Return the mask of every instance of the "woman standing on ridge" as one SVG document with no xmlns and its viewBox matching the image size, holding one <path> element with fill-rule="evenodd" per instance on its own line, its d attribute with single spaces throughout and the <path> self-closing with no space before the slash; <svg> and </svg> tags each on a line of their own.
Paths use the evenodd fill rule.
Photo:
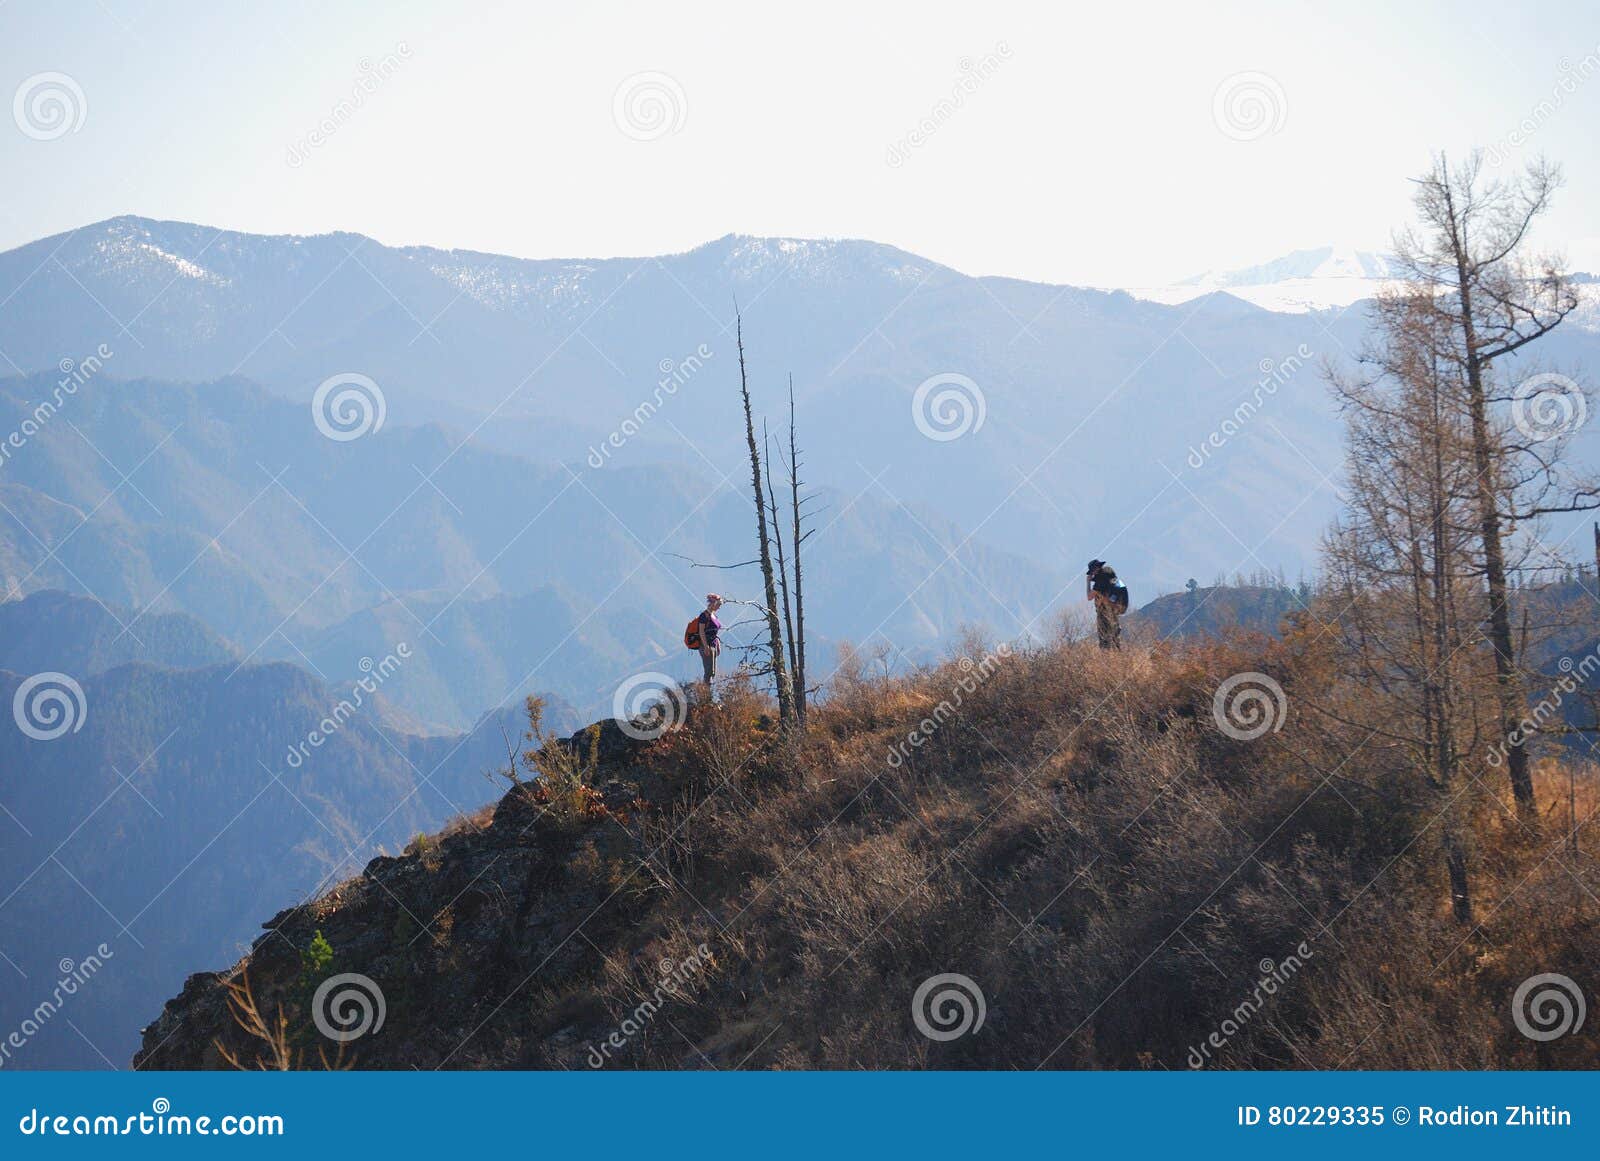
<svg viewBox="0 0 1600 1161">
<path fill-rule="evenodd" d="M 714 701 L 713 681 L 716 675 L 717 657 L 720 650 L 720 630 L 722 626 L 716 614 L 724 600 L 717 594 L 711 593 L 706 596 L 706 608 L 697 617 L 698 637 L 698 647 L 702 661 L 708 698 Z"/>
</svg>

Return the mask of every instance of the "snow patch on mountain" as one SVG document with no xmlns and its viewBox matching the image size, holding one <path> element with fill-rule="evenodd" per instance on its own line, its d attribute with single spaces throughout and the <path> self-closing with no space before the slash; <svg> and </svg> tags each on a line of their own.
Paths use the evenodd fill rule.
<svg viewBox="0 0 1600 1161">
<path fill-rule="evenodd" d="M 1173 306 L 1208 294 L 1221 291 L 1268 310 L 1283 313 L 1302 313 L 1331 309 L 1342 310 L 1376 295 L 1393 275 L 1392 259 L 1378 253 L 1340 246 L 1327 246 L 1296 251 L 1265 263 L 1233 270 L 1208 271 L 1170 285 L 1158 287 L 1124 288 L 1136 297 Z"/>
<path fill-rule="evenodd" d="M 428 270 L 483 306 L 496 310 L 514 310 L 531 306 L 562 309 L 585 305 L 590 301 L 590 281 L 595 269 L 593 265 L 581 262 L 543 262 L 500 257 L 468 252 L 427 250 L 411 252 Z"/>
</svg>

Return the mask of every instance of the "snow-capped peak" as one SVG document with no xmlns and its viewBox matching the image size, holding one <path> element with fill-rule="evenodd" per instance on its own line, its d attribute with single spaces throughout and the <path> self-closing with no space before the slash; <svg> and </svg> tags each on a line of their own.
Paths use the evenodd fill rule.
<svg viewBox="0 0 1600 1161">
<path fill-rule="evenodd" d="M 1383 254 L 1345 246 L 1330 245 L 1293 252 L 1265 263 L 1237 269 L 1209 271 L 1164 287 L 1126 288 L 1133 296 L 1166 303 L 1180 303 L 1211 292 L 1223 291 L 1268 310 L 1291 313 L 1344 308 L 1375 295 L 1391 275 L 1391 260 Z"/>
<path fill-rule="evenodd" d="M 1373 252 L 1338 246 L 1325 247 L 1296 251 L 1267 263 L 1229 271 L 1210 271 L 1182 281 L 1178 286 L 1194 286 L 1209 290 L 1238 286 L 1264 286 L 1293 280 L 1355 278 L 1381 280 L 1389 276 L 1390 264 L 1386 257 Z"/>
</svg>

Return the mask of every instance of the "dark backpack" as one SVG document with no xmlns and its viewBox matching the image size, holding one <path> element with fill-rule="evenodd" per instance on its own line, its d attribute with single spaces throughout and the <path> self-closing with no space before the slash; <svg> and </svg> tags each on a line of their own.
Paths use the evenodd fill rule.
<svg viewBox="0 0 1600 1161">
<path fill-rule="evenodd" d="M 1118 580 L 1112 582 L 1108 595 L 1111 602 L 1120 614 L 1124 614 L 1129 610 L 1130 600 L 1128 588 Z"/>
</svg>

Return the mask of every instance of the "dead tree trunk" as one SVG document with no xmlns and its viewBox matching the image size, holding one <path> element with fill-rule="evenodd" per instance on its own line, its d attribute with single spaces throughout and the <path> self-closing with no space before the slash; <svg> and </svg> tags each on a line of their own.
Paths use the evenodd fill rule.
<svg viewBox="0 0 1600 1161">
<path fill-rule="evenodd" d="M 1450 243 L 1456 260 L 1457 288 L 1473 456 L 1477 480 L 1480 534 L 1488 595 L 1489 635 L 1494 658 L 1502 737 L 1515 738 L 1526 703 L 1519 673 L 1510 620 L 1509 594 L 1497 486 L 1500 465 L 1491 433 L 1479 338 L 1476 333 L 1473 290 L 1465 241 L 1460 237 L 1457 213 L 1448 179 L 1443 187 L 1451 224 Z M 1507 750 L 1508 775 L 1519 814 L 1531 819 L 1537 816 L 1526 745 L 1514 745 Z"/>
<path fill-rule="evenodd" d="M 777 556 L 779 585 L 781 592 L 783 618 L 788 650 L 789 672 L 798 683 L 798 669 L 796 653 L 796 643 L 792 613 L 788 565 L 785 554 L 781 523 L 779 519 L 777 496 L 771 474 L 772 446 L 763 422 L 763 446 L 766 457 L 765 467 L 768 510 Z M 796 701 L 797 719 L 799 715 L 800 695 L 797 690 Z"/>
<path fill-rule="evenodd" d="M 806 722 L 808 699 L 806 680 L 806 643 L 803 596 L 802 546 L 809 534 L 802 531 L 801 501 L 793 382 L 792 373 L 789 378 L 789 472 L 791 491 L 792 526 L 791 543 L 793 562 L 795 609 L 795 622 L 791 635 L 794 651 L 794 674 L 797 713 L 802 729 Z M 1597 526 L 1597 545 L 1600 545 L 1600 526 Z M 1600 547 L 1597 547 L 1597 560 L 1600 560 Z"/>
<path fill-rule="evenodd" d="M 742 319 L 736 315 L 736 337 L 740 370 L 741 390 L 752 475 L 752 490 L 757 520 L 759 560 L 763 578 L 766 616 L 769 628 L 771 666 L 778 704 L 780 728 L 786 732 L 794 725 L 793 695 L 786 662 L 782 627 L 777 610 L 778 596 L 773 566 L 764 492 L 760 450 L 754 432 L 753 415 L 742 336 Z"/>
</svg>

